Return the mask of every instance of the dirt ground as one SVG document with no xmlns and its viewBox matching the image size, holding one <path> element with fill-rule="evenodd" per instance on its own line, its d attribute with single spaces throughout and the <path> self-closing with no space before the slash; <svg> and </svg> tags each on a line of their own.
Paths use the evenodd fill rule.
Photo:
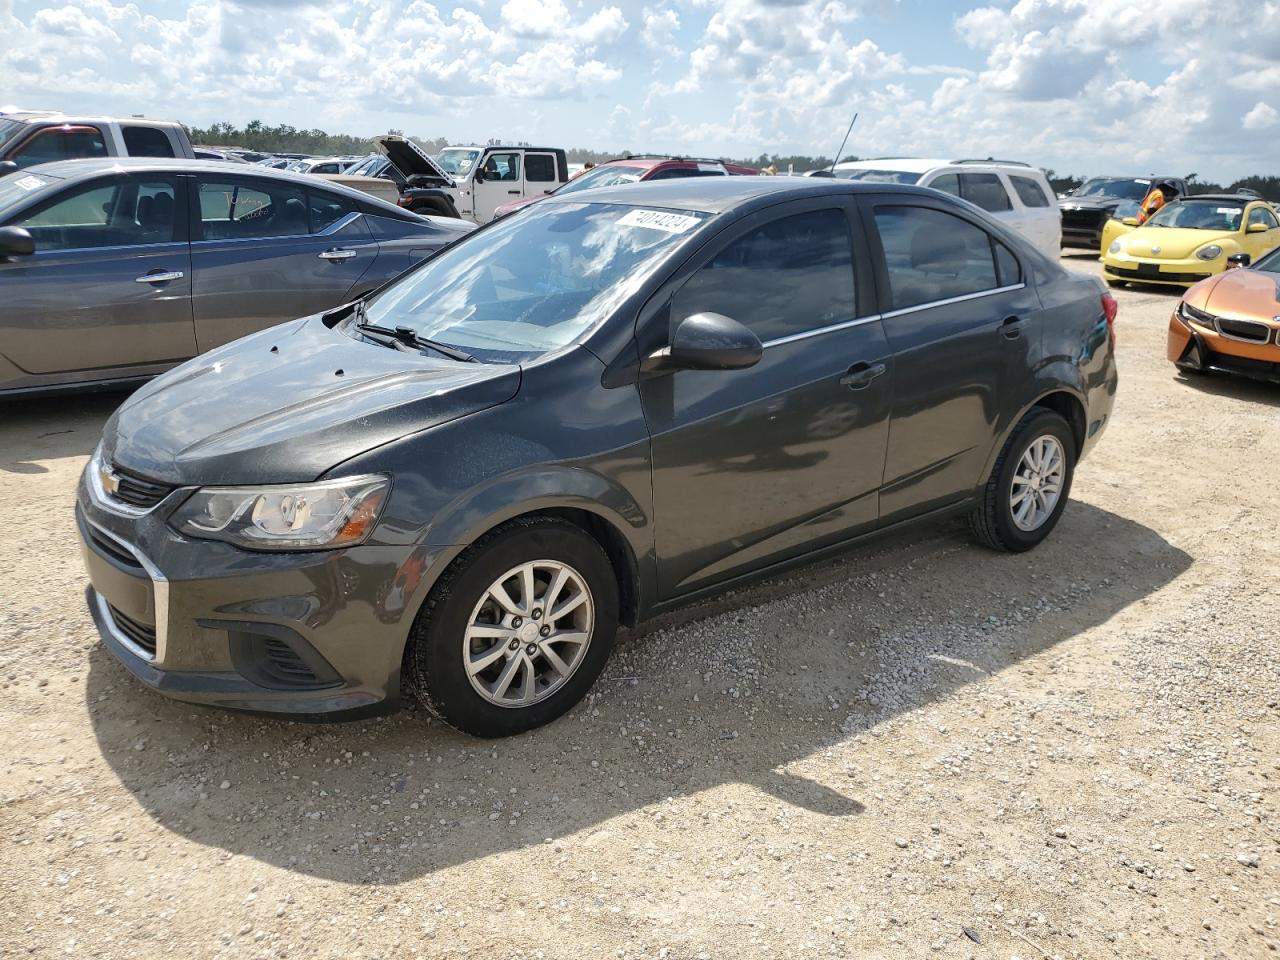
<svg viewBox="0 0 1280 960">
<path fill-rule="evenodd" d="M 476 742 L 429 722 L 419 710 L 354 725 L 302 725 L 230 715 L 170 702 L 135 684 L 99 645 L 87 611 L 72 512 L 75 482 L 119 394 L 0 404 L 0 499 L 11 512 L 0 533 L 0 957 L 566 958 L 1256 958 L 1280 950 L 1280 591 L 1280 389 L 1220 378 L 1184 382 L 1164 359 L 1165 326 L 1175 295 L 1151 289 L 1118 293 L 1121 390 L 1108 434 L 1078 472 L 1071 505 L 1050 541 L 1026 556 L 995 555 L 972 544 L 960 522 L 925 527 L 686 611 L 625 637 L 591 700 L 551 727 L 506 742 Z M 1072 269 L 1098 270 L 1085 256 Z"/>
</svg>

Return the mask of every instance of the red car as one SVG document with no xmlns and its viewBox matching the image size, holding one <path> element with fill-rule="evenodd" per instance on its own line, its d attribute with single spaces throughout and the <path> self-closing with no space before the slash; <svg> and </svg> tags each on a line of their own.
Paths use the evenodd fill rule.
<svg viewBox="0 0 1280 960">
<path fill-rule="evenodd" d="M 584 172 L 544 195 L 561 195 L 586 189 L 636 182 L 692 177 L 736 175 L 757 175 L 758 171 L 751 167 L 715 160 L 649 155 L 623 157 L 602 163 Z M 497 207 L 494 214 L 495 220 L 540 200 L 543 196 L 532 196 L 510 201 Z"/>
</svg>

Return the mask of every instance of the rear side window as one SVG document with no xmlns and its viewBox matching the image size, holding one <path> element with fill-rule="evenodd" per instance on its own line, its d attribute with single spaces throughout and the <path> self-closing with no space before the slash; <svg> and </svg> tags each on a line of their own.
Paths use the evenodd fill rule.
<svg viewBox="0 0 1280 960">
<path fill-rule="evenodd" d="M 1023 205 L 1030 208 L 1042 208 L 1049 207 L 1051 203 L 1041 184 L 1035 179 L 1030 177 L 1011 174 L 1009 178 Z"/>
<path fill-rule="evenodd" d="M 997 270 L 995 250 L 1003 247 L 985 231 L 961 217 L 931 208 L 904 206 L 875 206 L 875 223 L 884 253 L 891 295 L 891 309 L 898 310 L 991 290 L 1003 285 Z M 1017 270 L 1017 261 L 1006 249 L 1002 255 L 1001 270 Z"/>
<path fill-rule="evenodd" d="M 18 148 L 11 158 L 20 168 L 53 161 L 102 157 L 108 155 L 103 133 L 95 127 L 51 127 L 40 131 Z"/>
<path fill-rule="evenodd" d="M 360 208 L 356 200 L 328 192 L 309 190 L 310 227 L 311 233 L 320 233 L 339 220 L 351 213 L 358 212 Z"/>
<path fill-rule="evenodd" d="M 48 251 L 116 246 L 131 246 L 173 242 L 179 238 L 179 209 L 175 201 L 176 187 L 172 181 L 145 181 L 123 180 L 110 183 L 99 183 L 71 191 L 52 201 L 35 213 L 12 225 L 27 228 L 32 234 L 38 251 Z"/>
<path fill-rule="evenodd" d="M 291 184 L 281 183 L 201 180 L 198 187 L 203 239 L 236 239 L 260 237 L 281 237 L 305 235 L 310 232 L 308 208 L 303 190 Z"/>
<path fill-rule="evenodd" d="M 734 240 L 694 274 L 677 293 L 673 303 L 674 321 L 699 312 L 717 312 L 745 324 L 764 342 L 848 321 L 856 316 L 855 284 L 848 221 L 843 211 L 832 209 L 794 215 L 769 223 Z"/>
<path fill-rule="evenodd" d="M 529 153 L 525 155 L 525 179 L 530 182 L 552 182 L 556 180 L 555 162 L 553 155 Z"/>
<path fill-rule="evenodd" d="M 155 127 L 133 126 L 125 126 L 122 131 L 127 153 L 131 156 L 160 157 L 171 157 L 175 156 L 170 140 L 164 131 Z"/>
<path fill-rule="evenodd" d="M 1012 204 L 1007 192 L 998 175 L 990 173 L 964 173 L 958 175 L 962 198 L 989 212 L 999 212 L 1011 210 Z"/>
</svg>

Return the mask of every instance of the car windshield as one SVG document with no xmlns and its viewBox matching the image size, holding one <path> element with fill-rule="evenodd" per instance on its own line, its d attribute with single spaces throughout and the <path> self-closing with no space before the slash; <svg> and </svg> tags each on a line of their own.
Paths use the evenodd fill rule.
<svg viewBox="0 0 1280 960">
<path fill-rule="evenodd" d="M 44 174 L 36 174 L 20 172 L 16 175 L 0 178 L 0 220 L 3 220 L 10 209 L 31 196 L 33 192 L 57 180 Z"/>
<path fill-rule="evenodd" d="M 1200 201 L 1192 200 L 1169 204 L 1162 208 L 1149 219 L 1146 225 L 1152 227 L 1165 227 L 1217 231 L 1235 231 L 1239 229 L 1244 211 L 1243 205 L 1226 200 L 1214 200 Z"/>
<path fill-rule="evenodd" d="M 559 188 L 556 193 L 561 195 L 592 188 L 637 182 L 648 168 L 637 166 L 609 165 L 594 168 L 579 175 Z"/>
<path fill-rule="evenodd" d="M 1252 269 L 1275 274 L 1280 274 L 1280 247 L 1264 256 L 1253 265 Z"/>
<path fill-rule="evenodd" d="M 884 169 L 835 169 L 834 174 L 835 178 L 873 183 L 906 184 L 916 184 L 920 178 L 922 174 Z"/>
<path fill-rule="evenodd" d="M 467 174 L 480 156 L 481 150 L 469 148 L 450 148 L 444 150 L 435 158 L 438 165 L 453 177 Z"/>
<path fill-rule="evenodd" d="M 624 299 L 640 287 L 665 254 L 709 217 L 707 213 L 648 209 L 624 205 L 556 202 L 535 205 L 521 216 L 501 220 L 443 252 L 368 300 L 364 319 L 383 328 L 407 327 L 421 336 L 468 352 L 484 362 L 515 362 L 530 359 L 573 343 L 612 313 Z"/>
<path fill-rule="evenodd" d="M 345 171 L 348 175 L 371 176 L 376 176 L 388 161 L 379 154 L 370 154 L 357 162 Z"/>
<path fill-rule="evenodd" d="M 0 117 L 0 148 L 4 147 L 24 129 L 26 125 L 23 121 Z"/>
<path fill-rule="evenodd" d="M 1110 215 L 1112 219 L 1122 220 L 1126 218 L 1136 218 L 1141 211 L 1140 202 L 1135 200 L 1123 200 Z"/>
<path fill-rule="evenodd" d="M 1146 179 L 1123 178 L 1092 178 L 1066 195 L 1075 198 L 1118 198 L 1136 201 L 1141 201 L 1151 189 L 1152 180 Z"/>
</svg>

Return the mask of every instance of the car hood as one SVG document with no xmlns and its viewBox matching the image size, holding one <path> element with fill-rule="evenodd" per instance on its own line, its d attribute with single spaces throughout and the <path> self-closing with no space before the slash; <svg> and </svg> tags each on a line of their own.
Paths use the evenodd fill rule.
<svg viewBox="0 0 1280 960">
<path fill-rule="evenodd" d="M 1255 319 L 1270 323 L 1280 312 L 1280 276 L 1248 269 L 1230 269 L 1212 279 L 1212 283 L 1206 281 L 1189 291 L 1186 298 L 1192 305 L 1221 316 Z"/>
<path fill-rule="evenodd" d="M 1142 226 L 1119 238 L 1122 250 L 1129 255 L 1145 259 L 1178 260 L 1189 258 L 1198 248 L 1211 243 L 1222 243 L 1234 239 L 1234 234 L 1222 231 Z M 1154 248 L 1159 248 L 1159 253 L 1154 252 Z"/>
<path fill-rule="evenodd" d="M 355 340 L 317 316 L 265 330 L 194 359 L 141 388 L 112 416 L 104 433 L 104 453 L 122 468 L 174 485 L 302 482 L 315 479 L 347 459 L 404 436 L 501 404 L 516 395 L 521 378 L 519 366 L 455 362 Z"/>
<path fill-rule="evenodd" d="M 454 185 L 454 179 L 414 142 L 404 137 L 388 135 L 374 138 L 375 145 L 400 171 L 406 177 L 423 175 L 441 179 L 450 185 Z"/>
</svg>

